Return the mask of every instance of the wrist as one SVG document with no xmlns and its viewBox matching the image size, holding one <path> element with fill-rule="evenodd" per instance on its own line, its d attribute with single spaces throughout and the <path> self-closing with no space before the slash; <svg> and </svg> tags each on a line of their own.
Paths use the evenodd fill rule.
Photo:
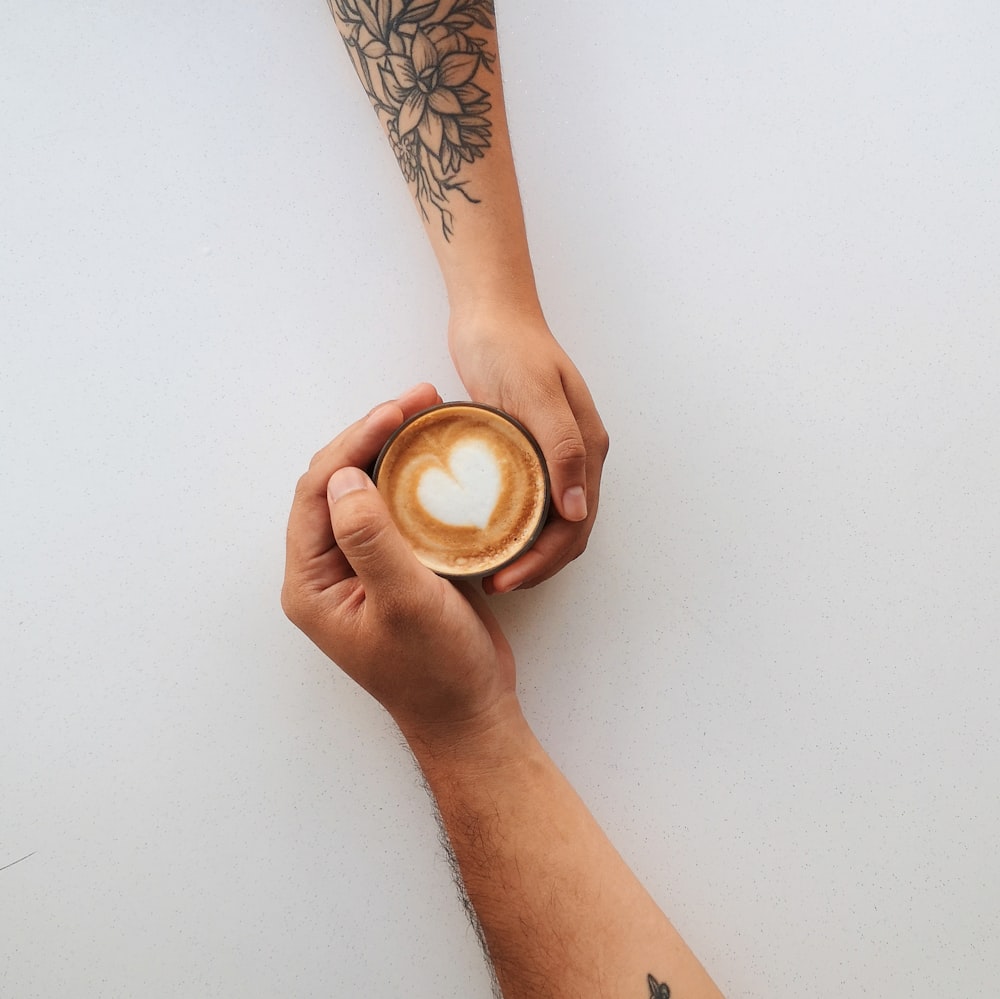
<svg viewBox="0 0 1000 999">
<path fill-rule="evenodd" d="M 518 212 L 516 220 L 510 217 L 511 207 L 505 200 L 505 211 L 489 211 L 477 216 L 478 223 L 473 229 L 463 230 L 453 241 L 435 244 L 435 251 L 451 309 L 459 312 L 483 302 L 496 303 L 515 303 L 524 308 L 537 307 L 538 299 L 534 273 L 526 237 Z"/>
<path fill-rule="evenodd" d="M 511 692 L 503 696 L 488 709 L 475 717 L 461 721 L 411 723 L 397 720 L 398 725 L 418 764 L 430 783 L 458 780 L 521 765 L 538 744 L 522 712 L 515 693 Z"/>
<path fill-rule="evenodd" d="M 462 352 L 482 342 L 509 342 L 516 338 L 526 338 L 547 337 L 551 334 L 537 298 L 525 300 L 486 297 L 467 301 L 451 309 L 448 326 L 448 342 L 453 354 Z"/>
<path fill-rule="evenodd" d="M 495 324 L 497 316 L 523 324 L 533 322 L 544 322 L 541 306 L 534 283 L 533 278 L 525 281 L 507 280 L 495 275 L 482 278 L 455 291 L 449 287 L 448 292 L 451 329 L 474 328 L 488 323 Z"/>
</svg>

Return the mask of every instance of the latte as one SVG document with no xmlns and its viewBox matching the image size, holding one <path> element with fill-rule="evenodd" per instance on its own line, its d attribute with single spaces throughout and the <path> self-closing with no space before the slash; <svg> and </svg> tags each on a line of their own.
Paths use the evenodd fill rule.
<svg viewBox="0 0 1000 999">
<path fill-rule="evenodd" d="M 549 479 L 538 444 L 522 426 L 499 410 L 471 403 L 445 403 L 410 417 L 389 439 L 376 462 L 373 477 L 400 531 L 422 563 L 440 575 L 454 578 L 487 576 L 511 562 L 534 542 L 545 521 L 549 503 Z"/>
</svg>

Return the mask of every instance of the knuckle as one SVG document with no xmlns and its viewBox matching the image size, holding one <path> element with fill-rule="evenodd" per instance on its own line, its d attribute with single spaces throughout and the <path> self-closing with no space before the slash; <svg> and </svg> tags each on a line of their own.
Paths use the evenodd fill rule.
<svg viewBox="0 0 1000 999">
<path fill-rule="evenodd" d="M 587 455 L 587 450 L 581 438 L 574 432 L 567 432 L 560 435 L 551 449 L 551 459 L 554 463 L 562 465 L 580 463 L 585 462 Z"/>
<path fill-rule="evenodd" d="M 341 548 L 362 559 L 369 559 L 377 554 L 384 529 L 383 524 L 367 515 L 363 511 L 351 509 L 341 510 L 335 525 L 335 533 L 337 541 Z"/>
<path fill-rule="evenodd" d="M 602 459 L 606 459 L 610 449 L 610 437 L 603 425 L 595 436 L 596 442 L 596 448 Z"/>
<path fill-rule="evenodd" d="M 313 469 L 323 458 L 327 448 L 323 448 L 313 454 L 309 462 L 309 470 Z"/>
<path fill-rule="evenodd" d="M 563 554 L 564 564 L 574 561 L 584 554 L 588 546 L 589 538 L 589 532 L 583 532 L 576 535 L 571 543 L 568 545 Z"/>
<path fill-rule="evenodd" d="M 305 605 L 299 591 L 290 580 L 286 579 L 283 584 L 280 597 L 281 608 L 290 622 L 301 627 L 306 618 Z"/>
<path fill-rule="evenodd" d="M 315 492 L 315 477 L 309 472 L 305 472 L 297 481 L 294 494 L 294 501 L 297 503 L 310 496 Z"/>
</svg>

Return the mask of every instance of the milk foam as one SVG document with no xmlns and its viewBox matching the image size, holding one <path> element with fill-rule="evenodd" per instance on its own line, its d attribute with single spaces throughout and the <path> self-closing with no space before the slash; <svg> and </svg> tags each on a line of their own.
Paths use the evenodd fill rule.
<svg viewBox="0 0 1000 999">
<path fill-rule="evenodd" d="M 548 480 L 542 456 L 534 441 L 513 420 L 498 411 L 470 403 L 450 403 L 421 412 L 402 425 L 385 446 L 372 474 L 395 522 L 420 561 L 434 571 L 451 578 L 484 576 L 509 563 L 534 540 L 543 525 L 548 508 Z"/>
<path fill-rule="evenodd" d="M 472 439 L 458 443 L 447 456 L 447 470 L 429 468 L 424 471 L 418 483 L 417 498 L 426 511 L 437 520 L 454 527 L 473 527 L 487 529 L 501 492 L 501 471 L 491 448 L 484 441 Z"/>
</svg>

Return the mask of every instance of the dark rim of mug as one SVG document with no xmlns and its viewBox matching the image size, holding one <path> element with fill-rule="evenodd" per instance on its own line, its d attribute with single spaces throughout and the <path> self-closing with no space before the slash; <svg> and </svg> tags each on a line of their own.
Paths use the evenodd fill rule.
<svg viewBox="0 0 1000 999">
<path fill-rule="evenodd" d="M 528 551 L 537 540 L 548 519 L 551 501 L 551 483 L 544 455 L 536 440 L 529 430 L 514 417 L 496 407 L 469 401 L 454 401 L 437 404 L 421 410 L 404 421 L 389 437 L 381 449 L 372 469 L 371 477 L 376 486 L 383 460 L 394 442 L 409 426 L 428 414 L 442 409 L 455 408 L 482 410 L 499 417 L 509 423 L 522 434 L 531 447 L 538 459 L 543 478 L 544 500 L 538 522 L 528 538 L 517 553 L 486 572 L 456 573 L 435 572 L 442 577 L 450 579 L 474 579 L 492 576 L 514 562 Z"/>
</svg>

